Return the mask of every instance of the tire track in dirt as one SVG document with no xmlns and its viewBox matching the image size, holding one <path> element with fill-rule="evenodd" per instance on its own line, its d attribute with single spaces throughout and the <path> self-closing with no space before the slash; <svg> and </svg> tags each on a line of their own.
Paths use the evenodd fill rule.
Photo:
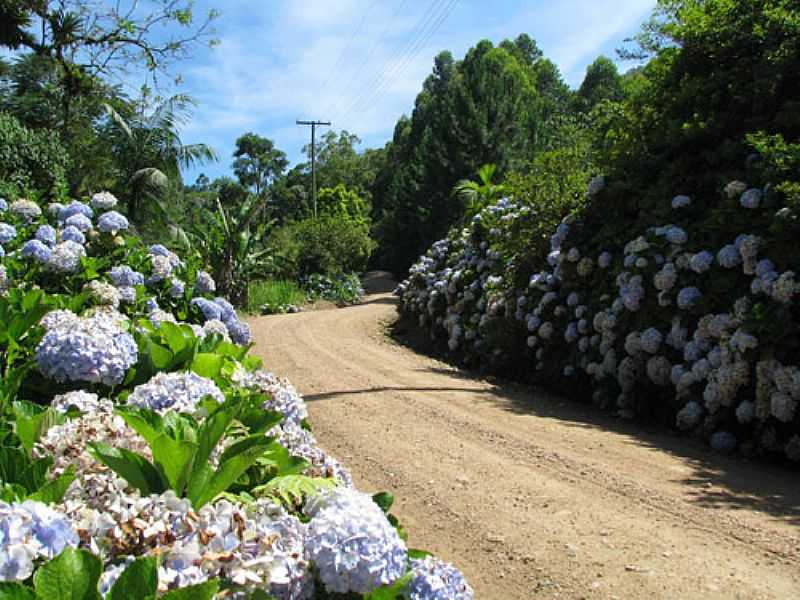
<svg viewBox="0 0 800 600">
<path fill-rule="evenodd" d="M 796 473 L 713 455 L 692 441 L 665 434 L 641 432 L 635 426 L 613 420 L 588 407 L 514 384 L 499 384 L 473 377 L 395 344 L 384 336 L 385 323 L 396 317 L 395 299 L 379 292 L 358 307 L 252 319 L 257 351 L 265 360 L 266 367 L 290 378 L 305 395 L 319 442 L 352 469 L 355 480 L 365 490 L 389 489 L 398 497 L 395 511 L 410 531 L 410 545 L 428 549 L 463 568 L 480 598 L 787 598 L 800 596 L 800 488 Z M 369 284 L 387 289 L 391 283 L 375 275 Z"/>
</svg>

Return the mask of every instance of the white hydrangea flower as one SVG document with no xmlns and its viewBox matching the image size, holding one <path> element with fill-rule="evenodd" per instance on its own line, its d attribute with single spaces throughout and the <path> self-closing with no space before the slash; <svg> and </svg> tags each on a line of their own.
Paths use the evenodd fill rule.
<svg viewBox="0 0 800 600">
<path fill-rule="evenodd" d="M 405 544 L 382 512 L 369 495 L 345 488 L 337 488 L 321 493 L 307 502 L 305 512 L 311 519 L 307 527 L 306 554 L 316 567 L 320 580 L 329 592 L 340 593 L 354 592 L 364 594 L 384 585 L 392 584 L 405 573 L 407 556 Z"/>
<path fill-rule="evenodd" d="M 691 197 L 684 195 L 676 195 L 672 200 L 671 205 L 672 209 L 676 210 L 691 205 Z"/>
<path fill-rule="evenodd" d="M 93 195 L 90 201 L 91 206 L 98 211 L 107 211 L 112 209 L 117 205 L 118 201 L 114 195 L 107 191 L 103 191 Z"/>
<path fill-rule="evenodd" d="M 145 408 L 163 413 L 172 410 L 178 412 L 195 413 L 198 405 L 205 398 L 210 397 L 218 403 L 223 403 L 225 399 L 224 395 L 212 380 L 190 372 L 183 372 L 169 373 L 161 372 L 153 376 L 149 381 L 134 388 L 127 401 L 129 405 Z"/>
<path fill-rule="evenodd" d="M 794 419 L 797 407 L 797 402 L 788 394 L 777 392 L 771 395 L 770 404 L 771 408 L 770 409 L 772 415 L 781 422 L 788 423 Z"/>
<path fill-rule="evenodd" d="M 594 267 L 594 263 L 592 259 L 588 257 L 583 257 L 579 262 L 577 266 L 577 271 L 578 275 L 582 277 L 586 277 L 592 273 Z"/>
<path fill-rule="evenodd" d="M 737 180 L 735 180 L 730 182 L 725 186 L 724 191 L 727 196 L 732 199 L 737 197 L 744 193 L 747 188 L 747 184 Z"/>
</svg>

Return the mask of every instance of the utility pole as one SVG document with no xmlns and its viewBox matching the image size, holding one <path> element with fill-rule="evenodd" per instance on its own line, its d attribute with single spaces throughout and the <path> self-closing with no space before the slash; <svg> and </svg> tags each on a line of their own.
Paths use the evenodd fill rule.
<svg viewBox="0 0 800 600">
<path fill-rule="evenodd" d="M 306 121 L 296 120 L 297 125 L 311 126 L 311 156 L 312 178 L 312 193 L 314 213 L 315 220 L 317 217 L 317 192 L 316 188 L 315 155 L 315 135 L 317 126 L 330 126 L 331 122 L 315 121 Z"/>
</svg>

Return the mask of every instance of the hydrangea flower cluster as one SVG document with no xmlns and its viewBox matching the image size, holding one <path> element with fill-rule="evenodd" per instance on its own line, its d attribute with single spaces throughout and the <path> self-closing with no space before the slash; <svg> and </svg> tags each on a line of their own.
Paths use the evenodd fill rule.
<svg viewBox="0 0 800 600">
<path fill-rule="evenodd" d="M 218 298 L 211 300 L 201 297 L 197 297 L 191 300 L 190 305 L 198 310 L 203 316 L 204 322 L 219 322 L 223 323 L 228 334 L 233 342 L 242 345 L 250 343 L 252 336 L 249 326 L 244 322 L 240 320 L 233 306 L 226 300 L 222 298 Z"/>
<path fill-rule="evenodd" d="M 81 318 L 67 311 L 60 314 L 57 323 L 45 318 L 42 323 L 47 331 L 36 349 L 36 359 L 38 367 L 42 374 L 57 381 L 80 381 L 114 386 L 122 382 L 129 368 L 136 363 L 138 352 L 137 346 L 132 336 L 120 327 L 121 315 L 110 315 L 106 313 L 99 313 L 89 318 Z"/>
<path fill-rule="evenodd" d="M 18 217 L 22 219 L 25 224 L 30 223 L 41 216 L 42 212 L 37 203 L 26 199 L 20 199 L 11 203 L 9 207 L 9 211 Z"/>
<path fill-rule="evenodd" d="M 146 384 L 138 385 L 129 396 L 127 403 L 131 405 L 152 410 L 163 413 L 169 410 L 186 413 L 195 413 L 200 402 L 209 397 L 219 403 L 223 403 L 225 399 L 224 395 L 212 380 L 198 375 L 192 372 L 162 373 L 155 374 Z"/>
<path fill-rule="evenodd" d="M 0 580 L 27 581 L 37 566 L 68 547 L 79 546 L 97 555 L 105 565 L 98 589 L 105 595 L 135 556 L 159 554 L 159 587 L 162 592 L 217 578 L 242 587 L 245 594 L 259 589 L 281 600 L 311 599 L 320 580 L 329 594 L 338 590 L 367 591 L 400 578 L 410 570 L 405 545 L 380 508 L 366 495 L 355 491 L 349 471 L 324 451 L 306 425 L 308 413 L 304 400 L 289 383 L 261 370 L 250 370 L 235 361 L 216 382 L 189 371 L 159 372 L 132 390 L 124 380 L 141 356 L 130 328 L 147 317 L 156 328 L 165 322 L 178 322 L 171 308 L 187 309 L 190 298 L 197 310 L 188 312 L 194 322 L 188 324 L 200 339 L 216 332 L 234 343 L 248 344 L 251 334 L 227 299 L 210 297 L 216 286 L 210 276 L 202 270 L 192 282 L 193 269 L 162 245 L 121 244 L 128 221 L 113 209 L 117 202 L 111 194 L 99 193 L 87 203 L 50 204 L 45 212 L 17 202 L 13 210 L 0 201 L 0 258 L 11 254 L 13 262 L 0 261 L 0 293 L 18 277 L 22 285 L 69 287 L 74 295 L 84 290 L 82 313 L 53 309 L 39 321 L 44 333 L 35 350 L 36 365 L 44 377 L 65 384 L 49 402 L 58 417 L 31 449 L 33 458 L 52 458 L 51 477 L 61 477 L 69 468 L 76 475 L 60 502 L 48 508 L 36 503 L 0 504 Z M 231 496 L 215 498 L 197 510 L 172 492 L 147 496 L 96 459 L 92 444 L 103 444 L 154 460 L 149 444 L 115 410 L 121 401 L 165 414 L 178 411 L 204 418 L 197 404 L 207 398 L 223 403 L 230 386 L 263 393 L 263 408 L 282 414 L 281 423 L 265 434 L 279 443 L 294 457 L 305 459 L 304 475 L 329 479 L 339 487 L 307 500 L 307 512 L 295 505 L 292 513 L 264 498 L 240 502 Z M 417 598 L 446 598 L 441 594 L 469 590 L 460 573 L 448 565 L 429 561 L 414 573 Z M 222 453 L 236 438 L 232 435 L 224 438 L 208 459 L 216 466 Z M 95 231 L 113 233 L 115 265 L 93 259 L 109 255 L 109 238 Z M 500 294 L 485 309 L 495 316 L 504 310 Z M 487 250 L 485 264 L 499 265 L 500 254 Z M 497 276 L 487 280 L 487 290 L 502 283 Z M 83 268 L 91 269 L 92 276 L 81 277 Z M 12 223 L 3 222 L 4 213 L 13 218 Z"/>
<path fill-rule="evenodd" d="M 110 233 L 114 235 L 121 231 L 124 231 L 128 229 L 129 225 L 127 218 L 123 215 L 115 211 L 110 211 L 101 215 L 98 220 L 98 230 L 105 233 Z"/>
<path fill-rule="evenodd" d="M 23 581 L 32 575 L 36 561 L 42 561 L 53 558 L 62 552 L 66 547 L 76 547 L 80 539 L 69 521 L 60 513 L 39 502 L 29 501 L 11 504 L 0 501 L 0 581 Z"/>
<path fill-rule="evenodd" d="M 410 600 L 470 600 L 474 597 L 474 593 L 461 572 L 452 565 L 430 556 L 420 559 L 411 559 L 410 564 L 413 577 L 408 586 L 406 593 Z"/>
<path fill-rule="evenodd" d="M 378 587 L 392 583 L 404 575 L 406 570 L 407 552 L 404 543 L 381 510 L 368 494 L 345 488 L 337 488 L 319 494 L 307 503 L 304 511 L 311 517 L 306 540 L 306 554 L 317 568 L 320 579 L 328 591 L 338 593 L 367 593 Z"/>
<path fill-rule="evenodd" d="M 705 436 L 721 452 L 744 446 L 797 457 L 798 399 L 792 392 L 782 369 L 792 367 L 788 354 L 780 367 L 770 362 L 774 348 L 752 329 L 756 304 L 788 316 L 800 293 L 800 285 L 793 269 L 780 269 L 766 255 L 770 240 L 751 232 L 734 233 L 717 246 L 705 247 L 691 236 L 690 197 L 681 194 L 672 199 L 671 206 L 682 223 L 653 226 L 616 248 L 590 250 L 573 241 L 589 238 L 580 219 L 570 215 L 554 230 L 544 269 L 529 276 L 526 289 L 515 289 L 506 266 L 517 264 L 517 256 L 504 256 L 496 249 L 508 247 L 508 223 L 524 222 L 526 208 L 506 199 L 480 213 L 469 227 L 437 242 L 410 270 L 409 278 L 397 287 L 402 311 L 415 316 L 419 324 L 467 360 L 489 366 L 502 366 L 518 358 L 508 354 L 508 326 L 517 327 L 526 332 L 526 348 L 534 374 L 548 381 L 567 379 L 594 387 L 594 400 L 626 417 L 635 415 L 637 394 L 677 403 L 676 426 Z M 749 211 L 761 208 L 766 192 L 734 181 L 725 190 L 726 196 Z M 735 292 L 717 293 L 720 283 Z"/>
</svg>

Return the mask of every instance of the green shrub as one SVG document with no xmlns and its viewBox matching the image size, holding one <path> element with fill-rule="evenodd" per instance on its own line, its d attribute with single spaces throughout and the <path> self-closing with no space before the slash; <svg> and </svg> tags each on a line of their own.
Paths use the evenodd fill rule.
<svg viewBox="0 0 800 600">
<path fill-rule="evenodd" d="M 25 127 L 13 116 L 0 112 L 0 195 L 18 196 L 35 191 L 51 194 L 63 188 L 65 184 L 65 173 L 69 160 L 67 152 L 62 148 L 57 133 L 50 131 L 34 131 Z"/>
<path fill-rule="evenodd" d="M 367 224 L 331 216 L 322 216 L 317 219 L 308 219 L 287 225 L 274 232 L 270 245 L 271 250 L 280 260 L 283 276 L 292 279 L 304 278 L 314 274 L 333 276 L 347 272 L 359 272 L 364 270 L 375 245 L 369 234 L 369 228 Z"/>
<path fill-rule="evenodd" d="M 254 314 L 261 312 L 261 307 L 268 305 L 273 308 L 276 312 L 280 312 L 280 307 L 286 307 L 290 305 L 301 306 L 306 302 L 306 292 L 291 280 L 262 280 L 249 283 L 247 311 Z"/>
</svg>

